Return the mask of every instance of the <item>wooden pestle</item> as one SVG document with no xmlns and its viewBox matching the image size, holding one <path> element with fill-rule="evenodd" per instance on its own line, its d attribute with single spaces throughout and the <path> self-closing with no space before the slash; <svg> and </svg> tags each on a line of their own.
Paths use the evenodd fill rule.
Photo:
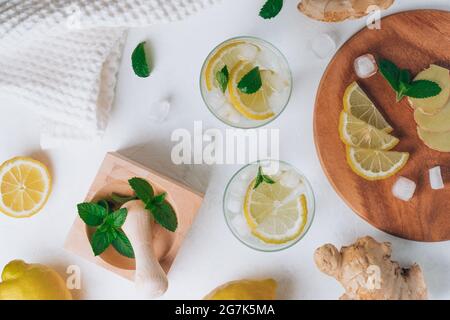
<svg viewBox="0 0 450 320">
<path fill-rule="evenodd" d="M 143 202 L 139 200 L 136 200 L 125 203 L 122 207 L 128 209 L 128 214 L 123 230 L 129 239 L 133 248 L 135 255 L 136 266 L 135 275 L 135 282 L 138 292 L 143 298 L 150 299 L 156 298 L 162 295 L 167 291 L 168 285 L 168 280 L 166 274 L 162 268 L 155 254 L 152 241 L 152 218 L 150 213 L 146 210 Z"/>
</svg>

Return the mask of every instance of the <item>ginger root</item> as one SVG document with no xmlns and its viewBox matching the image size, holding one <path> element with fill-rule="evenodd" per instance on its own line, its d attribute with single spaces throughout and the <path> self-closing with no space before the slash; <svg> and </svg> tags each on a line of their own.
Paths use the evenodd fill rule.
<svg viewBox="0 0 450 320">
<path fill-rule="evenodd" d="M 307 16 L 316 20 L 328 22 L 337 22 L 349 19 L 355 19 L 368 15 L 372 7 L 370 6 L 376 6 L 382 10 L 389 8 L 394 2 L 394 0 L 303 0 L 298 6 L 299 10 Z"/>
<path fill-rule="evenodd" d="M 342 247 L 340 251 L 333 245 L 327 244 L 317 249 L 314 256 L 315 263 L 322 272 L 337 279 L 342 285 L 346 292 L 339 298 L 343 300 L 423 300 L 427 299 L 427 289 L 424 277 L 420 267 L 415 264 L 409 269 L 401 268 L 397 262 L 391 260 L 391 244 L 387 242 L 380 243 L 370 237 L 364 237 L 359 239 L 352 245 L 346 247 Z"/>
</svg>

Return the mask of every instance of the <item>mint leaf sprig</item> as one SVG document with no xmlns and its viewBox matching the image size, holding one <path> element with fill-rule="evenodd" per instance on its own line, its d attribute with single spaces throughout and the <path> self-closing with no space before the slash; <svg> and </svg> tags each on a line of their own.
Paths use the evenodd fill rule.
<svg viewBox="0 0 450 320">
<path fill-rule="evenodd" d="M 271 19 L 275 17 L 279 14 L 283 7 L 283 0 L 267 0 L 260 11 L 259 16 L 263 18 L 264 19 Z"/>
<path fill-rule="evenodd" d="M 216 73 L 216 80 L 219 85 L 219 86 L 223 93 L 225 93 L 228 85 L 229 79 L 229 71 L 227 65 L 225 65 L 221 70 Z"/>
<path fill-rule="evenodd" d="M 253 189 L 257 189 L 262 183 L 275 184 L 276 182 L 268 176 L 263 174 L 261 165 L 260 167 L 259 165 L 257 176 L 255 180 L 255 185 Z"/>
<path fill-rule="evenodd" d="M 396 98 L 397 102 L 401 101 L 406 96 L 413 98 L 417 98 L 421 99 L 428 98 L 438 95 L 442 90 L 440 86 L 435 82 L 427 80 L 416 80 L 412 81 L 410 72 L 405 69 L 401 69 L 388 59 L 379 59 L 378 64 L 381 73 L 396 93 Z"/>
<path fill-rule="evenodd" d="M 165 200 L 167 195 L 168 194 L 164 193 L 155 196 L 154 191 L 152 187 L 146 180 L 139 178 L 133 178 L 129 180 L 130 187 L 135 191 L 136 195 L 140 200 L 144 202 L 146 208 L 152 215 L 156 222 L 166 229 L 172 232 L 175 232 L 178 226 L 178 222 L 176 214 L 174 210 L 170 204 Z"/>
<path fill-rule="evenodd" d="M 134 258 L 134 252 L 130 241 L 121 228 L 125 222 L 128 213 L 127 209 L 120 209 L 112 212 L 110 204 L 105 200 L 101 200 L 97 203 L 82 203 L 77 206 L 79 215 L 86 225 L 97 228 L 91 239 L 91 246 L 96 257 L 101 254 L 111 245 L 122 255 L 130 258 Z"/>
<path fill-rule="evenodd" d="M 262 86 L 262 81 L 259 67 L 257 66 L 251 70 L 245 75 L 241 79 L 238 84 L 238 88 L 242 93 L 247 94 L 253 94 L 257 92 Z"/>
</svg>

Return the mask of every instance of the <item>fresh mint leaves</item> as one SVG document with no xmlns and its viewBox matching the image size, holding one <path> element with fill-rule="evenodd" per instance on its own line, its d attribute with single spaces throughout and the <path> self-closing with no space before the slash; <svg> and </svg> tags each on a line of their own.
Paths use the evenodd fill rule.
<svg viewBox="0 0 450 320">
<path fill-rule="evenodd" d="M 259 67 L 255 67 L 242 77 L 238 84 L 238 88 L 242 93 L 247 94 L 253 94 L 257 92 L 262 86 L 262 81 L 260 72 Z"/>
<path fill-rule="evenodd" d="M 227 65 L 225 65 L 221 70 L 216 73 L 216 81 L 218 82 L 219 86 L 223 93 L 225 93 L 226 90 L 228 85 L 229 79 L 229 73 Z"/>
<path fill-rule="evenodd" d="M 438 84 L 432 81 L 426 80 L 418 80 L 412 81 L 410 72 L 407 70 L 398 68 L 393 62 L 386 59 L 380 59 L 378 62 L 380 72 L 397 94 L 397 103 L 406 96 L 413 98 L 429 98 L 438 95 L 442 90 Z"/>
<path fill-rule="evenodd" d="M 267 0 L 266 2 L 260 11 L 259 16 L 265 19 L 271 19 L 278 15 L 282 9 L 283 5 L 283 0 Z"/>
<path fill-rule="evenodd" d="M 147 55 L 145 49 L 145 42 L 141 42 L 135 49 L 132 54 L 132 66 L 135 73 L 138 77 L 146 78 L 149 77 L 150 73 L 150 68 L 148 62 Z"/>
<path fill-rule="evenodd" d="M 118 252 L 127 257 L 134 258 L 134 253 L 131 244 L 127 247 L 130 242 L 121 229 L 126 219 L 128 213 L 126 209 L 120 209 L 116 211 L 111 211 L 108 203 L 106 200 L 102 200 L 97 203 L 82 203 L 77 206 L 80 218 L 90 227 L 97 227 L 91 239 L 91 245 L 95 256 L 102 254 L 110 245 L 114 246 Z"/>
<path fill-rule="evenodd" d="M 130 185 L 135 192 L 137 197 L 144 202 L 146 209 L 150 212 L 157 223 L 168 230 L 172 232 L 176 231 L 178 224 L 177 217 L 175 212 L 171 205 L 165 201 L 166 195 L 165 193 L 155 196 L 153 189 L 149 183 L 145 180 L 140 178 L 133 178 L 129 180 Z"/>
<path fill-rule="evenodd" d="M 262 183 L 275 184 L 275 181 L 268 176 L 263 174 L 261 165 L 260 167 L 259 165 L 257 176 L 255 180 L 255 184 L 254 189 L 257 189 Z"/>
<path fill-rule="evenodd" d="M 176 214 L 173 208 L 166 200 L 167 194 L 163 193 L 155 195 L 152 187 L 146 180 L 139 178 L 133 178 L 128 181 L 130 186 L 135 193 L 135 196 L 124 196 L 113 193 L 110 200 L 101 200 L 96 203 L 82 203 L 77 206 L 79 216 L 88 226 L 96 229 L 91 239 L 91 246 L 95 256 L 101 255 L 111 244 L 121 255 L 130 258 L 134 258 L 134 252 L 131 244 L 128 238 L 125 234 L 122 229 L 128 214 L 128 210 L 124 208 L 116 210 L 112 208 L 119 208 L 127 202 L 138 199 L 144 202 L 146 208 L 152 215 L 157 223 L 171 232 L 175 232 L 178 226 L 178 222 Z"/>
</svg>

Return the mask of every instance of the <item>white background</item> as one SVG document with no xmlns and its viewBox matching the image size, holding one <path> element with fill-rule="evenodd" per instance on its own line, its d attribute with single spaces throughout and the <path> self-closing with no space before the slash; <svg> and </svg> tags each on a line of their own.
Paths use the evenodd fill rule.
<svg viewBox="0 0 450 320">
<path fill-rule="evenodd" d="M 354 33 L 365 25 L 365 19 L 337 24 L 326 24 L 309 20 L 296 10 L 297 0 L 286 0 L 282 13 L 274 21 L 265 21 L 257 16 L 264 0 L 226 0 L 220 4 L 182 22 L 132 30 L 129 35 L 120 72 L 116 100 L 107 132 L 101 144 L 42 152 L 39 147 L 39 124 L 36 118 L 10 101 L 0 101 L 0 162 L 18 155 L 31 155 L 50 164 L 54 179 L 54 190 L 49 202 L 42 212 L 29 220 L 16 220 L 0 215 L 0 268 L 13 259 L 49 264 L 63 273 L 68 265 L 79 265 L 82 271 L 82 289 L 73 293 L 76 298 L 91 299 L 137 299 L 133 284 L 63 250 L 62 246 L 76 215 L 76 204 L 82 201 L 106 152 L 120 150 L 126 155 L 144 164 L 175 176 L 191 180 L 197 177 L 209 182 L 204 204 L 169 274 L 170 288 L 163 298 L 172 299 L 199 299 L 217 286 L 227 281 L 245 278 L 274 277 L 279 283 L 278 297 L 284 299 L 337 299 L 343 291 L 337 282 L 317 270 L 312 259 L 314 250 L 328 241 L 339 246 L 351 243 L 359 236 L 370 235 L 381 241 L 393 242 L 394 258 L 406 266 L 416 261 L 422 266 L 429 288 L 431 299 L 450 299 L 450 243 L 418 243 L 393 237 L 375 229 L 352 212 L 337 195 L 331 187 L 320 167 L 313 141 L 312 119 L 316 89 L 328 61 L 315 58 L 310 48 L 310 41 L 321 32 L 330 32 L 340 45 Z M 291 101 L 284 113 L 268 127 L 281 129 L 281 158 L 300 168 L 312 183 L 316 196 L 317 205 L 316 218 L 307 236 L 294 247 L 280 253 L 262 253 L 251 250 L 236 240 L 226 226 L 221 209 L 221 199 L 227 182 L 239 166 L 184 166 L 176 167 L 168 162 L 173 144 L 169 136 L 175 128 L 185 128 L 192 131 L 194 120 L 202 120 L 205 128 L 227 128 L 209 113 L 201 98 L 198 83 L 201 65 L 211 49 L 224 40 L 239 35 L 258 36 L 274 44 L 287 56 L 294 76 L 294 89 Z M 150 78 L 143 80 L 134 76 L 129 61 L 132 49 L 143 39 L 151 44 L 155 69 Z M 398 0 L 385 14 L 416 8 L 450 9 L 450 0 Z M 161 124 L 153 123 L 148 117 L 150 103 L 171 96 L 172 108 L 168 120 Z"/>
</svg>

